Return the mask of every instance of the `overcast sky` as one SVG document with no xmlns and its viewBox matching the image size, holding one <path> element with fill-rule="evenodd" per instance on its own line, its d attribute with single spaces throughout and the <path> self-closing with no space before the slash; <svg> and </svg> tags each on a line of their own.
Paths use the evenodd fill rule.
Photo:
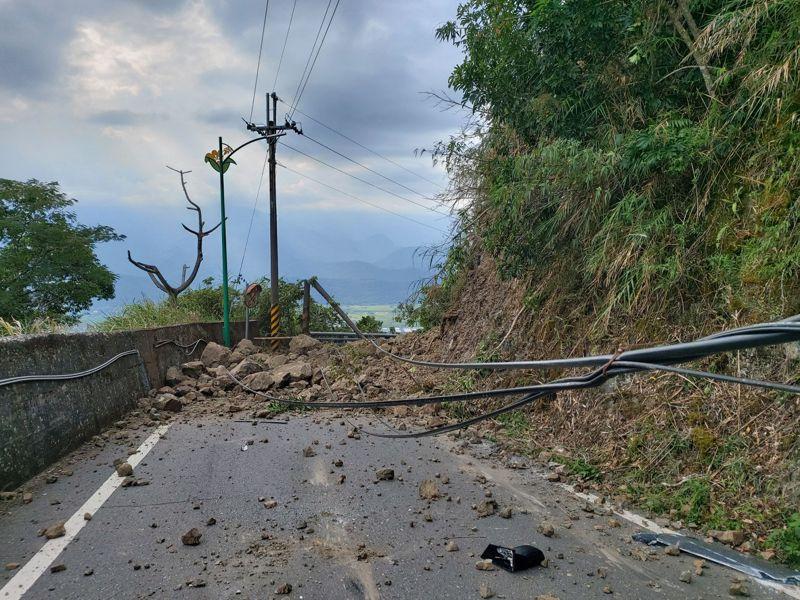
<svg viewBox="0 0 800 600">
<path fill-rule="evenodd" d="M 161 253 L 173 247 L 188 248 L 176 261 L 191 259 L 191 240 L 181 239 L 177 223 L 187 217 L 177 178 L 165 165 L 191 170 L 189 186 L 195 200 L 205 208 L 207 222 L 216 222 L 219 214 L 217 176 L 202 160 L 206 152 L 216 145 L 219 134 L 234 147 L 248 138 L 240 120 L 250 113 L 264 5 L 263 0 L 73 0 L 64 4 L 46 0 L 0 0 L 0 131 L 6 151 L 0 177 L 60 181 L 65 192 L 79 200 L 79 216 L 87 223 L 110 223 L 130 238 L 113 249 L 114 257 L 130 248 L 146 261 L 169 262 Z M 442 186 L 445 176 L 427 157 L 415 158 L 414 149 L 427 148 L 456 129 L 461 116 L 441 111 L 420 92 L 445 89 L 449 73 L 460 57 L 457 50 L 435 40 L 434 29 L 455 14 L 456 0 L 342 0 L 299 107 L 303 111 Z M 356 181 L 285 148 L 279 148 L 279 162 L 359 197 L 427 224 L 427 228 L 376 210 L 278 168 L 280 210 L 298 213 L 284 222 L 318 222 L 326 212 L 363 220 L 364 226 L 394 230 L 397 243 L 421 244 L 439 239 L 448 219 Z M 306 139 L 287 135 L 288 144 L 423 205 L 436 206 L 422 197 L 435 194 L 439 187 L 387 163 L 296 113 L 306 133 L 421 193 L 417 196 L 351 164 Z M 292 100 L 327 3 L 323 0 L 298 0 L 275 91 L 283 98 Z M 264 148 L 254 145 L 242 151 L 226 179 L 233 254 L 242 248 L 263 164 Z M 271 0 L 253 119 L 264 120 L 264 93 L 272 90 L 293 0 Z M 262 239 L 266 226 L 266 202 L 259 201 L 254 228 Z M 253 242 L 254 251 L 263 252 L 263 240 Z M 176 231 L 175 240 L 163 241 L 167 231 Z M 255 261 L 249 268 L 258 270 L 264 261 Z"/>
</svg>

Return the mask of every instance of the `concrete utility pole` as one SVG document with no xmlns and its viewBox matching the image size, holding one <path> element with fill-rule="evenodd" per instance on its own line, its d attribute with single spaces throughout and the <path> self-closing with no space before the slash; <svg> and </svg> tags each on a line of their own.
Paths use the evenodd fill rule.
<svg viewBox="0 0 800 600">
<path fill-rule="evenodd" d="M 277 125 L 277 107 L 278 95 L 273 92 L 266 98 L 267 122 L 266 126 L 257 126 L 252 123 L 247 123 L 247 129 L 258 133 L 263 136 L 275 136 L 268 138 L 269 190 L 270 200 L 269 207 L 270 227 L 269 231 L 270 253 L 270 281 L 271 285 L 270 304 L 270 329 L 271 345 L 273 350 L 277 349 L 280 341 L 276 339 L 280 334 L 279 272 L 278 259 L 276 177 L 276 149 L 278 138 L 277 134 L 284 134 L 288 129 L 302 134 L 294 122 L 285 121 L 284 125 Z M 272 106 L 270 110 L 270 99 Z"/>
</svg>

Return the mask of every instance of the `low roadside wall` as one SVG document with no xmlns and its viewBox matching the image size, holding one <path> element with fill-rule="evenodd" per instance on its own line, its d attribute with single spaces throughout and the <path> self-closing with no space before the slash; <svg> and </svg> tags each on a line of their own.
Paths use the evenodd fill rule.
<svg viewBox="0 0 800 600">
<path fill-rule="evenodd" d="M 0 380 L 18 376 L 76 373 L 90 369 L 125 351 L 136 349 L 140 354 L 124 356 L 103 370 L 79 379 L 25 382 L 0 386 L 0 491 L 12 489 L 118 419 L 133 407 L 137 399 L 147 394 L 150 388 L 162 386 L 167 367 L 200 357 L 205 344 L 198 344 L 191 355 L 173 343 L 156 346 L 158 342 L 170 340 L 189 346 L 199 339 L 222 343 L 222 323 L 195 323 L 167 327 L 110 333 L 47 334 L 0 338 Z M 230 324 L 234 344 L 244 336 L 244 321 Z M 250 331 L 258 331 L 253 323 Z"/>
</svg>

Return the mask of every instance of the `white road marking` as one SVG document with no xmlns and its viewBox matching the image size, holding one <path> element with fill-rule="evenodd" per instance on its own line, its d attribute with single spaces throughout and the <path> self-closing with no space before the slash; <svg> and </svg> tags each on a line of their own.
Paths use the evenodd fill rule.
<svg viewBox="0 0 800 600">
<path fill-rule="evenodd" d="M 65 523 L 66 535 L 47 541 L 41 549 L 30 559 L 0 591 L 0 597 L 4 600 L 19 600 L 36 582 L 88 522 L 84 518 L 85 512 L 94 515 L 120 485 L 125 480 L 114 472 L 100 487 Z M 134 469 L 150 451 L 167 431 L 171 425 L 161 425 L 144 441 L 134 454 L 130 455 L 127 461 Z"/>
</svg>

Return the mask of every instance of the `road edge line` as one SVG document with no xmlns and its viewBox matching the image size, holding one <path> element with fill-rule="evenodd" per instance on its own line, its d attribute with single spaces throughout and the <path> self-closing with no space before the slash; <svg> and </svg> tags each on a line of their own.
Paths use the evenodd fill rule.
<svg viewBox="0 0 800 600">
<path fill-rule="evenodd" d="M 87 513 L 93 516 L 116 490 L 120 487 L 125 478 L 118 475 L 115 471 L 109 477 L 92 496 L 87 499 L 84 503 L 65 523 L 66 532 L 64 536 L 47 541 L 12 578 L 0 590 L 0 596 L 4 600 L 20 600 L 29 590 L 88 522 L 83 515 Z M 132 467 L 136 467 L 146 456 L 169 429 L 170 424 L 158 426 L 155 431 L 147 437 L 134 454 L 130 455 L 127 461 Z"/>
</svg>

